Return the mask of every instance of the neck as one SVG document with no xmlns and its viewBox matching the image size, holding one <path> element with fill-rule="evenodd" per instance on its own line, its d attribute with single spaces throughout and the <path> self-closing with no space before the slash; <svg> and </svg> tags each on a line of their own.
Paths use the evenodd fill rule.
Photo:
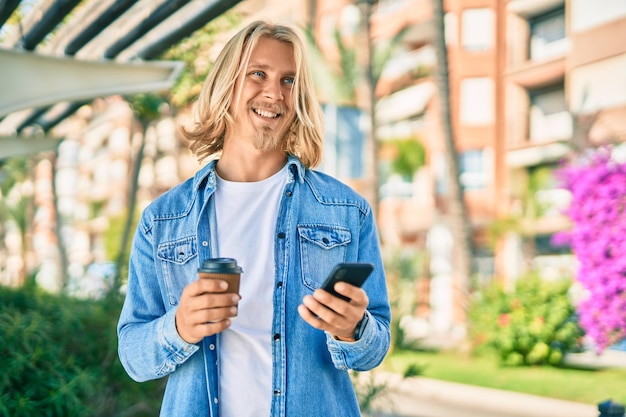
<svg viewBox="0 0 626 417">
<path fill-rule="evenodd" d="M 229 152 L 225 149 L 216 165 L 217 174 L 222 178 L 228 181 L 239 182 L 255 182 L 263 180 L 270 177 L 282 169 L 287 161 L 287 156 L 284 151 L 258 152 L 254 153 L 236 152 Z"/>
</svg>

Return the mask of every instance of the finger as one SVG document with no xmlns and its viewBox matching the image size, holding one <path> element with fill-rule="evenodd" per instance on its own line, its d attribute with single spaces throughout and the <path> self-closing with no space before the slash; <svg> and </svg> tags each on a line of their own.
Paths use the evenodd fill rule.
<svg viewBox="0 0 626 417">
<path fill-rule="evenodd" d="M 367 306 L 369 302 L 366 292 L 362 288 L 354 286 L 348 283 L 344 282 L 337 282 L 334 288 L 336 292 L 350 299 L 350 303 L 361 306 Z"/>
<path fill-rule="evenodd" d="M 181 332 L 179 328 L 179 333 L 182 338 L 189 343 L 197 343 L 201 341 L 204 337 L 208 337 L 221 332 L 227 329 L 232 323 L 230 319 L 223 319 L 223 320 L 212 322 L 199 323 L 188 327 L 185 332 Z"/>
<path fill-rule="evenodd" d="M 197 293 L 203 293 L 207 292 L 212 293 L 221 293 L 225 292 L 228 288 L 228 284 L 226 281 L 217 279 L 199 279 L 195 281 L 196 286 L 195 287 Z"/>
<path fill-rule="evenodd" d="M 201 337 L 201 338 L 213 335 L 221 332 L 225 330 L 231 326 L 232 322 L 230 319 L 223 319 L 223 320 L 212 322 L 201 323 L 196 326 L 196 330 Z"/>
<path fill-rule="evenodd" d="M 344 316 L 344 315 L 348 314 L 349 309 L 352 307 L 349 302 L 338 297 L 324 290 L 318 289 L 312 295 L 313 299 L 326 308 L 337 314 Z"/>
<path fill-rule="evenodd" d="M 303 299 L 303 305 L 311 311 L 317 318 L 333 327 L 341 326 L 345 320 L 345 317 L 332 309 L 332 307 L 319 302 L 315 297 L 309 296 L 305 296 Z M 341 306 L 341 304 L 346 305 L 348 304 L 346 302 L 333 296 L 329 295 L 331 302 L 334 301 Z"/>
<path fill-rule="evenodd" d="M 187 285 L 183 290 L 181 296 L 181 301 L 186 298 L 193 298 L 201 295 L 207 293 L 223 293 L 227 287 L 227 283 L 223 281 L 219 280 L 215 280 L 199 279 Z"/>
<path fill-rule="evenodd" d="M 198 311 L 226 307 L 237 306 L 240 299 L 239 295 L 230 293 L 204 293 L 185 300 L 185 309 L 191 311 Z M 180 304 L 183 304 L 182 299 Z"/>
<path fill-rule="evenodd" d="M 298 306 L 298 312 L 302 319 L 306 322 L 313 327 L 317 329 L 324 330 L 324 324 L 321 319 L 311 312 L 305 305 L 302 304 Z"/>
<path fill-rule="evenodd" d="M 203 324 L 208 323 L 218 322 L 225 319 L 236 317 L 238 313 L 238 309 L 234 305 L 229 307 L 215 308 L 199 310 L 192 313 L 188 315 L 188 321 L 193 325 Z"/>
</svg>

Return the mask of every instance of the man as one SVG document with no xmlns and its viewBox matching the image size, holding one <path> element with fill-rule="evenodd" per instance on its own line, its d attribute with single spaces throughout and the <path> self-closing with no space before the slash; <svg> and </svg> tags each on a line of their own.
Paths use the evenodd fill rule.
<svg viewBox="0 0 626 417">
<path fill-rule="evenodd" d="M 311 169 L 320 162 L 323 128 L 303 44 L 292 28 L 255 21 L 233 37 L 223 49 L 204 85 L 196 107 L 195 126 L 182 130 L 199 159 L 212 158 L 195 176 L 156 199 L 142 214 L 132 245 L 127 294 L 118 326 L 120 360 L 132 379 L 141 381 L 169 376 L 161 411 L 162 416 L 260 417 L 360 416 L 357 400 L 347 370 L 370 370 L 382 361 L 390 345 L 390 312 L 377 232 L 371 208 L 363 198 L 338 181 Z M 370 262 L 376 268 L 362 288 L 339 282 L 334 289 L 351 300 L 346 301 L 318 288 L 331 270 L 339 262 Z M 217 257 L 235 258 L 243 268 L 240 295 L 225 293 L 226 282 L 197 278 L 197 271 L 203 260 Z"/>
</svg>

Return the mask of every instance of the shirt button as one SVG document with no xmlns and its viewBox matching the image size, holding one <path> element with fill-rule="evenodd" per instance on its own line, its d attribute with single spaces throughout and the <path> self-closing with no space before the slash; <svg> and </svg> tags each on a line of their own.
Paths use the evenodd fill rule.
<svg viewBox="0 0 626 417">
<path fill-rule="evenodd" d="M 215 350 L 215 346 L 214 344 L 210 344 L 209 347 L 210 350 Z"/>
<path fill-rule="evenodd" d="M 285 238 L 285 233 L 281 232 L 279 233 L 278 234 L 278 238 L 283 239 Z"/>
<path fill-rule="evenodd" d="M 218 399 L 216 396 L 213 400 L 216 405 L 218 403 Z"/>
<path fill-rule="evenodd" d="M 277 389 L 275 389 L 274 392 L 274 396 L 279 396 L 281 395 L 281 391 Z"/>
<path fill-rule="evenodd" d="M 273 337 L 274 341 L 276 341 L 280 340 L 280 334 L 276 333 Z"/>
<path fill-rule="evenodd" d="M 208 246 L 208 242 L 206 241 L 202 241 L 202 246 L 206 246 L 204 247 Z"/>
<path fill-rule="evenodd" d="M 291 191 L 287 191 L 286 194 L 289 198 L 290 197 L 292 196 L 292 192 Z"/>
<path fill-rule="evenodd" d="M 281 288 L 283 285 L 282 281 L 278 282 L 276 286 L 278 287 L 276 288 Z"/>
</svg>

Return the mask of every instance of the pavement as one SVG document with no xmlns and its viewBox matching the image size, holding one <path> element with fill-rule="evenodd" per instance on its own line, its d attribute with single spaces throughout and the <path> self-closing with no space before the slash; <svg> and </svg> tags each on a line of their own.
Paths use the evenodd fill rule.
<svg viewBox="0 0 626 417">
<path fill-rule="evenodd" d="M 383 373 L 376 378 L 382 378 L 387 385 L 387 389 L 383 396 L 376 400 L 371 416 L 380 417 L 598 417 L 597 405 L 587 404 L 513 392 L 449 382 L 420 377 L 403 378 L 398 374 Z"/>
</svg>

